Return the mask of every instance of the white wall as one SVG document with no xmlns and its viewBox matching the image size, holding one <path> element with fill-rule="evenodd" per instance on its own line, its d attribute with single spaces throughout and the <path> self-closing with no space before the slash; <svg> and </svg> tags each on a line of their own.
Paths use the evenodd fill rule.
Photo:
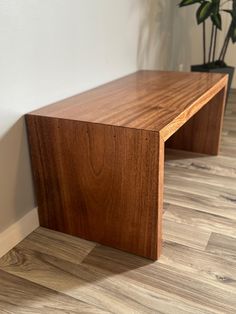
<svg viewBox="0 0 236 314">
<path fill-rule="evenodd" d="M 172 28 L 170 18 L 174 8 L 172 0 L 0 0 L 0 116 L 1 120 L 0 129 L 0 233 L 32 210 L 35 206 L 25 128 L 23 115 L 29 111 L 80 92 L 135 71 L 140 67 L 164 69 L 169 67 Z"/>
<path fill-rule="evenodd" d="M 183 70 L 189 71 L 191 64 L 203 64 L 202 41 L 202 26 L 197 25 L 196 19 L 195 17 L 198 4 L 181 8 L 178 7 L 179 0 L 173 0 L 173 17 L 173 39 L 171 63 L 171 68 L 175 70 L 179 70 L 179 65 L 183 64 Z M 236 44 L 234 45 L 230 43 L 227 55 L 225 60 L 228 65 L 236 66 Z M 218 35 L 219 42 L 218 40 L 217 54 L 222 46 L 224 36 L 227 29 L 228 24 L 229 20 L 229 15 L 226 13 L 222 15 L 223 19 L 223 31 Z M 209 38 L 211 29 L 210 22 L 207 26 L 208 38 Z M 234 78 L 232 87 L 236 89 L 236 72 Z"/>
<path fill-rule="evenodd" d="M 198 64 L 202 62 L 201 37 L 201 30 L 197 25 L 195 21 L 195 12 L 198 5 L 189 6 L 181 8 L 178 7 L 179 0 L 173 0 L 174 4 L 173 33 L 172 55 L 171 58 L 171 65 L 174 70 L 178 70 L 180 65 L 183 65 L 183 71 L 189 71 L 191 64 Z"/>
</svg>

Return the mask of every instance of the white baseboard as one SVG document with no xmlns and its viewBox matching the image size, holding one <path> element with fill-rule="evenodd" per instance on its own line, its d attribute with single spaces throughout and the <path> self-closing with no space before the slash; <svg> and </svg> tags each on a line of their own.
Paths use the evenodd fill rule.
<svg viewBox="0 0 236 314">
<path fill-rule="evenodd" d="M 15 223 L 2 232 L 0 234 L 0 258 L 4 255 L 20 242 L 39 226 L 38 212 L 37 208 L 35 208 L 32 210 L 19 220 Z"/>
</svg>

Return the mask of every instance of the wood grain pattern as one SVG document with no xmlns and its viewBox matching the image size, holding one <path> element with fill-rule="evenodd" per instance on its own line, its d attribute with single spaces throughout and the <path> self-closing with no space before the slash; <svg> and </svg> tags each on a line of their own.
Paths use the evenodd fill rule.
<svg viewBox="0 0 236 314">
<path fill-rule="evenodd" d="M 230 293 L 235 293 L 236 289 L 236 263 L 232 261 L 228 260 L 222 255 L 212 254 L 208 251 L 200 250 L 194 248 L 190 246 L 181 245 L 181 244 L 177 242 L 173 242 L 165 241 L 164 248 L 165 255 L 159 260 L 163 265 L 167 265 L 171 267 L 182 269 L 186 273 L 191 273 L 195 275 L 201 275 L 201 281 L 210 283 L 217 286 L 222 288 Z"/>
<path fill-rule="evenodd" d="M 224 216 L 224 213 L 222 209 L 221 215 L 214 214 L 210 212 L 207 212 L 199 206 L 195 209 L 191 207 L 187 207 L 179 206 L 175 204 L 170 204 L 166 209 L 165 214 L 165 218 L 170 222 L 176 223 L 180 225 L 179 228 L 180 230 L 183 223 L 184 227 L 186 224 L 191 230 L 196 227 L 202 231 L 204 230 L 211 233 L 218 232 L 224 235 L 231 237 L 236 237 L 236 221 L 233 216 L 233 219 Z M 179 233 L 179 236 L 183 234 Z M 201 188 L 204 189 L 204 186 Z M 198 238 L 195 240 L 198 241 Z M 196 198 L 199 196 L 195 196 Z"/>
<path fill-rule="evenodd" d="M 81 239 L 77 239 L 67 234 L 63 234 L 58 232 L 51 233 L 49 229 L 43 228 L 39 228 L 33 233 L 24 240 L 24 248 L 29 248 L 35 247 L 39 251 L 45 254 L 50 254 L 53 252 L 54 257 L 64 259 L 74 263 L 75 264 L 79 264 L 92 250 L 96 245 L 95 243 Z"/>
<path fill-rule="evenodd" d="M 187 121 L 220 91 L 227 85 L 227 78 L 226 74 L 176 72 L 148 71 L 140 71 L 128 76 L 75 96 L 61 101 L 32 112 L 31 114 L 40 116 L 96 123 L 117 126 L 156 131 L 161 131 L 164 141 Z"/>
<path fill-rule="evenodd" d="M 159 141 L 158 134 L 154 132 L 124 128 L 83 123 L 61 119 L 42 118 L 31 116 L 28 120 L 29 136 L 32 153 L 33 168 L 39 207 L 40 224 L 45 227 L 63 232 L 132 252 L 144 256 L 155 259 L 159 256 L 161 244 L 161 232 L 162 194 L 160 181 L 164 180 L 162 172 L 164 151 L 158 146 Z M 158 164 L 162 161 L 162 166 Z"/>
<path fill-rule="evenodd" d="M 155 262 L 117 250 L 43 228 L 39 228 L 0 260 L 0 312 L 9 314 L 42 313 L 125 313 L 204 314 L 235 314 L 236 302 L 236 237 L 235 232 L 236 214 L 236 154 L 227 156 L 229 141 L 217 157 L 209 156 L 184 151 L 166 150 L 164 199 L 165 203 L 164 224 L 164 243 L 161 258 Z M 233 117 L 236 124 L 236 117 L 232 111 L 236 103 L 236 97 L 231 93 L 225 117 Z M 228 139 L 235 140 L 236 136 L 231 129 L 232 125 L 225 123 L 222 142 Z"/>
<path fill-rule="evenodd" d="M 40 221 L 41 226 L 64 232 L 150 258 L 155 260 L 160 256 L 162 244 L 162 223 L 164 167 L 164 152 L 165 142 L 174 132 L 178 131 L 169 142 L 171 146 L 203 153 L 218 154 L 227 80 L 227 76 L 220 74 L 167 72 L 153 71 L 140 71 L 126 77 L 73 97 L 32 112 L 26 116 L 34 177 L 38 202 Z M 190 119 L 183 133 L 180 128 Z"/>
<path fill-rule="evenodd" d="M 166 155 L 167 158 L 165 166 L 165 180 L 166 184 L 165 193 L 165 199 L 167 203 L 177 205 L 182 207 L 189 208 L 214 215 L 216 217 L 215 224 L 218 217 L 222 217 L 234 220 L 235 218 L 235 191 L 236 169 L 235 157 L 228 157 L 222 156 L 214 157 L 190 153 L 189 152 L 169 150 Z M 232 224 L 232 228 L 227 228 L 228 232 L 234 232 Z M 176 176 L 176 174 L 181 172 L 181 176 Z M 211 225 L 211 221 L 209 221 L 209 226 Z M 195 182 L 192 186 L 191 182 Z"/>
<path fill-rule="evenodd" d="M 225 89 L 222 89 L 219 93 L 214 96 L 209 102 L 209 103 L 200 110 L 171 137 L 166 143 L 166 147 L 171 148 L 190 151 L 198 153 L 205 154 L 218 155 L 220 146 L 221 134 L 226 93 Z"/>
<path fill-rule="evenodd" d="M 194 304 L 196 307 L 193 313 L 210 310 L 220 313 L 234 313 L 236 301 L 234 299 L 236 295 L 236 288 L 225 288 L 225 284 L 218 280 L 210 280 L 200 277 L 198 272 L 193 271 L 194 267 L 193 265 L 188 271 L 186 265 L 191 256 L 187 257 L 187 262 L 184 267 L 176 261 L 174 267 L 167 262 L 161 257 L 158 262 L 149 264 L 145 262 L 138 257 L 134 257 L 130 255 L 104 247 L 97 247 L 83 262 L 83 264 L 102 269 L 110 272 L 114 274 L 121 275 L 125 274 L 125 278 L 131 278 L 143 285 L 150 291 L 153 293 L 157 293 L 161 290 L 171 297 L 184 301 L 188 300 L 189 304 Z M 204 270 L 209 269 L 209 265 L 204 264 Z M 165 259 L 165 245 L 163 251 L 163 256 Z M 223 274 L 223 264 L 221 263 L 221 270 Z M 212 263 L 213 269 L 215 265 Z M 175 258 L 173 254 L 173 259 Z"/>
<path fill-rule="evenodd" d="M 55 259 L 51 256 L 45 255 L 40 252 L 32 250 L 24 250 L 22 246 L 21 249 L 16 249 L 11 252 L 11 255 L 5 256 L 2 260 L 1 266 L 8 273 L 17 275 L 18 278 L 32 282 L 35 286 L 44 287 L 50 290 L 57 290 L 61 294 L 65 294 L 70 298 L 77 300 L 88 307 L 90 306 L 102 311 L 112 313 L 120 313 L 124 314 L 129 313 L 192 313 L 195 307 L 189 302 L 182 302 L 176 298 L 171 303 L 168 294 L 158 289 L 158 283 L 154 287 L 151 285 L 147 285 L 148 278 L 140 272 L 136 275 L 134 270 L 135 266 L 127 261 L 125 267 L 110 260 L 109 251 L 104 254 L 105 259 L 101 260 L 97 257 L 97 265 L 93 266 L 93 258 L 97 256 L 97 252 L 86 262 L 79 265 L 74 265 L 63 260 L 59 259 Z M 81 313 L 83 307 L 78 304 L 77 313 Z M 12 262 L 13 258 L 19 266 L 16 268 Z M 25 291 L 28 296 L 28 290 L 21 286 L 21 291 Z M 11 301 L 11 297 L 8 292 L 6 299 Z M 19 304 L 19 308 L 25 306 L 25 302 Z M 199 313 L 205 313 L 199 305 Z M 107 261 L 115 268 L 112 271 Z M 138 280 L 144 283 L 137 287 Z M 58 304 L 58 307 L 63 309 L 63 305 Z M 143 265 L 142 261 L 138 261 L 140 266 Z M 120 260 L 125 262 L 125 256 Z M 30 266 L 37 266 L 37 269 Z M 25 260 L 23 265 L 21 260 Z M 40 304 L 45 304 L 42 300 Z M 33 303 L 30 307 L 34 308 Z"/>
<path fill-rule="evenodd" d="M 40 285 L 38 285 L 28 280 L 10 274 L 1 270 L 0 271 L 0 313 L 17 314 L 35 314 L 46 313 L 50 314 L 77 313 L 99 313 L 103 314 L 110 312 L 102 310 L 97 307 L 90 305 L 71 297 Z"/>
<path fill-rule="evenodd" d="M 213 253 L 218 256 L 222 256 L 222 257 L 236 261 L 236 235 L 235 237 L 231 237 L 224 234 L 216 233 L 212 233 L 205 251 Z"/>
<path fill-rule="evenodd" d="M 164 235 L 164 239 L 167 241 L 177 242 L 186 246 L 188 246 L 202 250 L 204 250 L 206 247 L 210 237 L 211 233 L 209 230 L 202 230 L 198 228 L 193 229 L 191 225 L 180 223 L 166 219 L 165 218 L 163 223 Z M 168 210 L 165 216 L 166 217 Z"/>
<path fill-rule="evenodd" d="M 218 184 L 222 185 L 221 181 L 225 178 L 227 183 L 228 177 L 230 181 L 228 184 L 232 183 L 236 177 L 236 171 L 235 156 L 231 157 L 219 155 L 217 158 L 200 154 L 183 151 L 173 150 L 165 150 L 165 166 L 172 169 L 173 167 L 177 169 L 181 168 L 181 171 L 185 171 L 186 173 L 190 170 L 194 170 L 196 173 L 200 173 L 205 176 L 206 175 L 213 175 L 217 184 L 217 179 L 219 176 L 219 180 Z"/>
</svg>

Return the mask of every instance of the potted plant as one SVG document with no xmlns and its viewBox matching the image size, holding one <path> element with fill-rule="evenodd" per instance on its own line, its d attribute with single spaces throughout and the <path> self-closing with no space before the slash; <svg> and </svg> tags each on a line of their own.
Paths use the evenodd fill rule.
<svg viewBox="0 0 236 314">
<path fill-rule="evenodd" d="M 182 7 L 195 4 L 199 4 L 196 14 L 197 23 L 202 24 L 203 32 L 203 64 L 199 65 L 192 65 L 191 68 L 192 71 L 203 72 L 214 72 L 227 73 L 229 76 L 228 92 L 229 92 L 231 85 L 234 73 L 234 67 L 226 65 L 225 59 L 226 53 L 229 45 L 230 39 L 234 45 L 236 41 L 236 0 L 193 0 L 183 0 L 179 3 L 179 7 Z M 218 31 L 222 30 L 222 19 L 221 17 L 223 13 L 226 14 L 230 14 L 231 18 L 230 24 L 227 32 L 221 49 L 218 56 L 216 54 L 216 49 L 218 36 Z M 209 49 L 207 52 L 206 45 L 207 38 L 206 33 L 206 22 L 209 18 L 211 21 L 211 33 L 209 37 L 210 42 L 209 45 Z M 232 6 L 230 10 L 225 9 L 225 4 L 232 2 Z"/>
</svg>

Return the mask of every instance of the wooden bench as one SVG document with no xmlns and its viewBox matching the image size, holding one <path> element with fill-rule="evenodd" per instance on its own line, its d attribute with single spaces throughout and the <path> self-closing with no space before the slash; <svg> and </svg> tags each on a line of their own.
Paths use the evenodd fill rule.
<svg viewBox="0 0 236 314">
<path fill-rule="evenodd" d="M 147 71 L 140 71 L 102 86 L 32 112 L 26 116 L 34 180 L 41 226 L 73 235 L 136 254 L 155 260 L 160 256 L 162 245 L 162 230 L 164 146 L 206 154 L 218 154 L 227 83 L 227 76 L 220 74 Z"/>
</svg>

